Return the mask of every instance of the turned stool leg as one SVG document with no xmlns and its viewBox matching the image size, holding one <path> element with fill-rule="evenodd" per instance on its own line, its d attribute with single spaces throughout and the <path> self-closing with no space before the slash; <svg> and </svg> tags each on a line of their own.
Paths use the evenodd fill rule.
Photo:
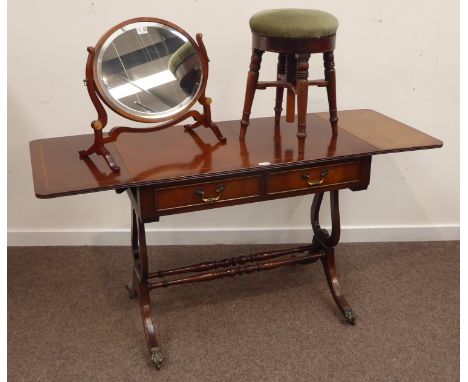
<svg viewBox="0 0 468 382">
<path fill-rule="evenodd" d="M 262 57 L 264 51 L 256 49 L 252 49 L 252 53 L 250 67 L 248 74 L 245 97 L 243 112 L 242 116 L 241 125 L 240 139 L 244 139 L 246 132 L 247 127 L 249 124 L 249 118 L 255 93 L 258 80 Z"/>
<path fill-rule="evenodd" d="M 282 111 L 282 107 L 284 91 L 284 87 L 276 87 L 276 92 L 275 109 L 274 107 L 275 115 L 275 126 L 280 126 L 280 119 Z M 283 53 L 278 54 L 277 75 L 277 81 L 285 80 L 286 66 L 286 55 Z"/>
<path fill-rule="evenodd" d="M 298 54 L 297 59 L 297 72 L 296 76 L 297 80 L 296 84 L 297 96 L 298 120 L 298 127 L 297 138 L 306 138 L 306 123 L 307 111 L 308 89 L 309 86 L 308 81 L 308 70 L 309 66 L 308 61 L 311 54 Z"/>
<path fill-rule="evenodd" d="M 287 59 L 286 70 L 287 82 L 296 87 L 296 79 L 297 65 L 296 58 L 294 54 L 288 54 Z M 286 117 L 286 121 L 290 123 L 294 122 L 295 116 L 295 99 L 296 95 L 291 89 L 287 89 L 287 100 Z"/>
<path fill-rule="evenodd" d="M 324 59 L 325 75 L 325 79 L 327 82 L 327 92 L 329 107 L 330 122 L 331 124 L 333 135 L 337 135 L 338 129 L 337 103 L 336 100 L 336 80 L 335 73 L 334 52 L 330 51 L 323 54 Z"/>
</svg>

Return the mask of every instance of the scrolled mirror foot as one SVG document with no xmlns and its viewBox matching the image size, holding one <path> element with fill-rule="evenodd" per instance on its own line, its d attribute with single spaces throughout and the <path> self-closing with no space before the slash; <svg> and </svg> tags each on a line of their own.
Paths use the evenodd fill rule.
<svg viewBox="0 0 468 382">
<path fill-rule="evenodd" d="M 226 142 L 227 138 L 223 136 L 217 125 L 215 123 L 211 123 L 209 127 L 212 129 L 215 135 L 220 142 Z"/>
<path fill-rule="evenodd" d="M 192 124 L 185 124 L 184 126 L 184 130 L 187 132 L 192 130 L 200 126 L 201 124 L 202 126 L 202 122 L 198 121 L 197 121 Z"/>
</svg>

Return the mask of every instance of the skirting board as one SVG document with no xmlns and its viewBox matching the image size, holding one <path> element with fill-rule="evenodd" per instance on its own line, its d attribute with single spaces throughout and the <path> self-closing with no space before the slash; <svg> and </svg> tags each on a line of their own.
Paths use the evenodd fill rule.
<svg viewBox="0 0 468 382">
<path fill-rule="evenodd" d="M 311 241 L 312 233 L 310 227 L 278 228 L 267 228 L 256 229 L 205 229 L 193 230 L 189 229 L 161 230 L 150 228 L 146 230 L 147 245 L 197 245 L 220 244 L 269 244 L 292 243 L 306 243 Z M 8 235 L 8 246 L 100 246 L 105 245 L 126 246 L 130 245 L 130 230 L 61 230 L 27 231 L 9 230 Z M 386 242 L 409 241 L 437 241 L 460 240 L 460 225 L 446 225 L 442 226 L 383 226 L 361 227 L 342 227 L 341 242 Z"/>
</svg>

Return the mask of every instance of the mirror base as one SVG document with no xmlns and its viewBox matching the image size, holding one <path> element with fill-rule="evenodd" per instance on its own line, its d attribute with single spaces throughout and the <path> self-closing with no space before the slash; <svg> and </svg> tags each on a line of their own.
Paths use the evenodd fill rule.
<svg viewBox="0 0 468 382">
<path fill-rule="evenodd" d="M 95 130 L 95 140 L 92 146 L 90 146 L 87 150 L 83 150 L 79 151 L 80 159 L 88 158 L 90 155 L 94 153 L 103 157 L 110 169 L 114 172 L 120 172 L 120 167 L 116 163 L 110 152 L 105 148 L 104 143 L 104 138 L 101 130 Z"/>
</svg>

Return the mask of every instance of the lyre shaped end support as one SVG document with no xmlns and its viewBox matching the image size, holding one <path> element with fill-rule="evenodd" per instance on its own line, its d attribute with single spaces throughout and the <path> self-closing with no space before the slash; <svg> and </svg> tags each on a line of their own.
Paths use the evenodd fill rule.
<svg viewBox="0 0 468 382">
<path fill-rule="evenodd" d="M 327 247 L 334 247 L 339 243 L 341 229 L 340 220 L 338 190 L 330 191 L 330 202 L 332 226 L 331 233 L 321 228 L 319 220 L 319 213 L 324 194 L 323 192 L 315 193 L 311 209 L 311 223 L 314 234 L 314 238 L 318 240 L 323 245 Z"/>
</svg>

